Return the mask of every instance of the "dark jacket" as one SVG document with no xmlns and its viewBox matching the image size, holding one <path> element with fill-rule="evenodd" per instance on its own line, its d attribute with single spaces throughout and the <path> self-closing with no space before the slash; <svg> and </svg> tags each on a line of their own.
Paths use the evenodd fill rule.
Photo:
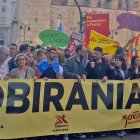
<svg viewBox="0 0 140 140">
<path fill-rule="evenodd" d="M 108 78 L 110 80 L 125 80 L 126 78 L 126 71 L 124 70 L 120 70 L 119 68 L 115 67 L 116 68 L 112 69 L 109 68 L 107 72 Z M 124 73 L 124 75 L 120 72 L 123 71 Z"/>
<path fill-rule="evenodd" d="M 82 76 L 82 74 L 85 74 L 84 68 L 85 68 L 83 60 L 81 63 L 82 64 L 81 68 L 81 75 L 79 75 L 79 66 L 78 61 L 77 61 L 75 56 L 73 57 L 72 57 L 68 59 L 67 60 L 64 66 L 64 73 L 63 71 L 64 78 L 72 79 L 76 79 L 78 75 L 81 76 Z"/>
<path fill-rule="evenodd" d="M 109 67 L 109 66 L 103 59 L 102 63 L 99 63 L 95 62 L 95 65 L 93 69 L 91 66 L 91 62 L 93 61 L 88 62 L 88 63 L 85 70 L 87 74 L 87 79 L 101 79 L 105 76 L 107 76 L 107 71 Z"/>
<path fill-rule="evenodd" d="M 128 78 L 132 79 L 130 80 L 135 79 L 139 79 L 140 77 L 140 67 L 137 69 L 139 69 L 139 73 L 137 75 L 135 72 L 135 67 L 130 67 L 128 70 Z"/>
<path fill-rule="evenodd" d="M 17 66 L 15 62 L 15 60 L 16 56 L 14 56 L 9 60 L 8 64 L 9 68 L 9 73 L 12 69 L 17 68 Z"/>
</svg>

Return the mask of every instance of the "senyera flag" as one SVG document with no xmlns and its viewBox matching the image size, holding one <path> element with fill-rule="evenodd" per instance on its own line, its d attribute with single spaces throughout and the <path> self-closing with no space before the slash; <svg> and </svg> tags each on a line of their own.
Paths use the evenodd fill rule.
<svg viewBox="0 0 140 140">
<path fill-rule="evenodd" d="M 128 60 L 129 64 L 133 56 L 135 56 L 135 55 L 140 57 L 140 35 L 138 36 L 133 38 L 128 45 L 126 49 L 127 51 L 128 49 L 129 58 L 128 56 Z"/>
</svg>

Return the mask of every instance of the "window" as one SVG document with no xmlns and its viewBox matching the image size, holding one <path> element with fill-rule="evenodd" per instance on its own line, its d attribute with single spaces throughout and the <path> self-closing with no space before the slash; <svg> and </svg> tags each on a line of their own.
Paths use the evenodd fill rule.
<svg viewBox="0 0 140 140">
<path fill-rule="evenodd" d="M 77 0 L 77 3 L 80 5 L 78 6 L 89 7 L 90 5 L 90 0 Z M 76 6 L 76 3 L 74 1 L 74 6 Z"/>
<path fill-rule="evenodd" d="M 15 1 L 12 1 L 12 6 L 14 6 L 16 4 Z"/>
<path fill-rule="evenodd" d="M 3 0 L 4 3 L 8 2 L 6 1 L 8 0 Z"/>
<path fill-rule="evenodd" d="M 1 17 L 1 24 L 6 24 L 6 17 Z"/>
<path fill-rule="evenodd" d="M 0 45 L 4 46 L 2 45 L 4 45 L 4 40 L 1 40 L 0 38 Z"/>
<path fill-rule="evenodd" d="M 68 0 L 52 0 L 51 3 L 53 5 L 68 5 Z"/>
<path fill-rule="evenodd" d="M 122 0 L 119 0 L 118 5 L 118 9 L 122 9 Z"/>
<path fill-rule="evenodd" d="M 134 0 L 133 5 L 134 8 L 138 8 L 139 3 L 138 0 Z"/>
<path fill-rule="evenodd" d="M 127 0 L 125 0 L 125 7 L 123 7 L 127 10 L 131 9 L 130 8 L 130 2 Z"/>
<path fill-rule="evenodd" d="M 6 13 L 6 6 L 2 6 L 2 12 L 5 13 Z"/>
<path fill-rule="evenodd" d="M 90 4 L 90 0 L 83 0 L 83 6 L 89 6 Z"/>
<path fill-rule="evenodd" d="M 101 7 L 101 0 L 98 0 L 97 7 Z"/>
<path fill-rule="evenodd" d="M 0 39 L 4 37 L 4 30 L 0 30 Z"/>
<path fill-rule="evenodd" d="M 107 0 L 107 8 L 111 8 L 112 6 L 112 0 Z"/>
</svg>

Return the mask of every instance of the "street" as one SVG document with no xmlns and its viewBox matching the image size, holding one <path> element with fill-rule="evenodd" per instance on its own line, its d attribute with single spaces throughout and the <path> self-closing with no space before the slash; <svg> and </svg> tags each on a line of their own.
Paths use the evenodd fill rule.
<svg viewBox="0 0 140 140">
<path fill-rule="evenodd" d="M 115 134 L 116 133 L 108 133 L 110 134 L 106 133 L 106 136 L 103 137 L 98 134 L 94 134 L 93 139 L 92 137 L 91 139 L 89 134 L 86 134 L 87 138 L 81 139 L 76 137 L 72 135 L 69 135 L 69 140 L 140 140 L 140 134 L 135 133 L 131 132 L 128 132 L 127 135 L 122 138 L 117 137 Z M 35 138 L 31 138 L 31 140 L 63 140 L 63 136 L 49 136 L 47 137 L 41 137 Z"/>
</svg>

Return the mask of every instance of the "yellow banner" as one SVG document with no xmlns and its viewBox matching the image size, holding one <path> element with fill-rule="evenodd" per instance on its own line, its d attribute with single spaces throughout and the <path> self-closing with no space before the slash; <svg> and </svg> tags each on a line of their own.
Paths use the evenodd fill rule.
<svg viewBox="0 0 140 140">
<path fill-rule="evenodd" d="M 89 50 L 92 51 L 93 51 L 94 48 L 98 46 L 102 48 L 104 53 L 106 53 L 110 55 L 114 55 L 116 53 L 117 47 L 116 48 L 117 42 L 113 40 L 112 39 L 105 36 L 96 32 L 97 31 L 91 30 L 90 35 Z"/>
<path fill-rule="evenodd" d="M 140 81 L 136 80 L 132 81 L 109 81 L 104 84 L 99 81 L 95 80 L 89 80 L 83 81 L 79 83 L 75 80 L 67 80 L 60 80 L 38 81 L 34 82 L 33 80 L 12 80 L 5 82 L 0 80 L 0 139 L 7 139 L 28 137 L 37 136 L 51 135 L 58 134 L 77 133 L 86 132 L 94 132 L 114 130 L 136 128 L 140 128 Z"/>
</svg>

